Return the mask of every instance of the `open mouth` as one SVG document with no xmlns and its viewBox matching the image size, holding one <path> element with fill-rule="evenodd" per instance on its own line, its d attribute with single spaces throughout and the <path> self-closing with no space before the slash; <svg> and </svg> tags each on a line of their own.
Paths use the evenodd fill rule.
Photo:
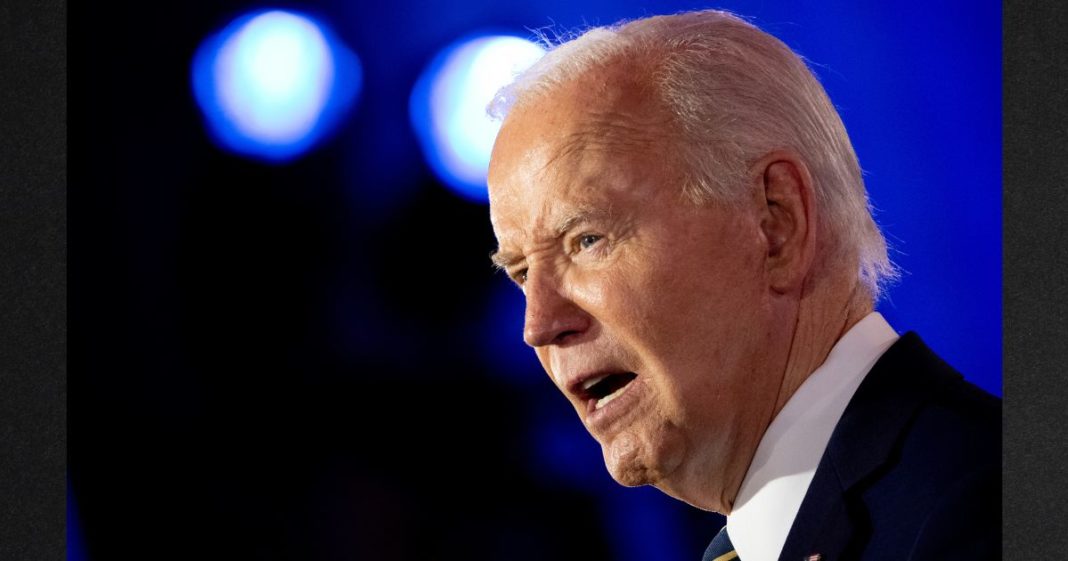
<svg viewBox="0 0 1068 561">
<path fill-rule="evenodd" d="M 601 409 L 617 397 L 622 394 L 625 387 L 638 376 L 632 372 L 605 374 L 592 377 L 582 383 L 582 397 L 588 402 L 590 411 Z"/>
</svg>

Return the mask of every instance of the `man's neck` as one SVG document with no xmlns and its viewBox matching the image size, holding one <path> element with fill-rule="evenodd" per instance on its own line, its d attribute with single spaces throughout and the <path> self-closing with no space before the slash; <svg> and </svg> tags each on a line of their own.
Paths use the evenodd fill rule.
<svg viewBox="0 0 1068 561">
<path fill-rule="evenodd" d="M 832 348 L 844 334 L 858 322 L 874 310 L 871 297 L 856 283 L 847 298 L 848 304 L 843 307 L 840 298 L 834 299 L 821 298 L 814 294 L 808 299 L 803 298 L 799 303 L 797 320 L 783 377 L 772 418 L 777 415 L 801 385 L 826 359 Z"/>
</svg>

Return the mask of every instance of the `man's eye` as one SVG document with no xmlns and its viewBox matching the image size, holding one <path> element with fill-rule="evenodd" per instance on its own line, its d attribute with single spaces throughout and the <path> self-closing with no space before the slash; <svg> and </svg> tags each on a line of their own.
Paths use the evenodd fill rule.
<svg viewBox="0 0 1068 561">
<path fill-rule="evenodd" d="M 587 249 L 591 247 L 599 241 L 602 237 L 598 235 L 592 234 L 583 234 L 579 239 L 579 246 L 583 249 Z"/>
<path fill-rule="evenodd" d="M 524 284 L 527 279 L 527 269 L 523 269 L 513 274 L 513 279 L 516 283 L 520 285 Z"/>
</svg>

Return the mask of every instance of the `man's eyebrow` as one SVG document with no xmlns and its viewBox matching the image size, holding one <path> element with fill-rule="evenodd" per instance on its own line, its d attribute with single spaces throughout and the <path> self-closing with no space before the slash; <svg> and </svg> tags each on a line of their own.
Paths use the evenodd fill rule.
<svg viewBox="0 0 1068 561">
<path fill-rule="evenodd" d="M 589 209 L 582 209 L 570 214 L 558 222 L 553 230 L 554 238 L 559 238 L 579 224 L 589 221 L 596 213 Z"/>
<path fill-rule="evenodd" d="M 522 257 L 502 250 L 498 248 L 490 252 L 489 257 L 495 268 L 502 271 L 506 271 L 508 267 L 521 260 L 522 260 Z"/>
<path fill-rule="evenodd" d="M 553 239 L 558 239 L 578 225 L 594 220 L 611 218 L 611 212 L 602 208 L 581 208 L 565 216 L 552 230 Z M 525 259 L 522 255 L 503 250 L 499 248 L 490 252 L 489 257 L 497 269 L 506 270 L 511 266 Z"/>
<path fill-rule="evenodd" d="M 553 231 L 555 238 L 560 238 L 577 226 L 589 222 L 610 220 L 612 216 L 611 208 L 593 207 L 582 207 L 567 215 L 561 220 L 557 224 Z"/>
</svg>

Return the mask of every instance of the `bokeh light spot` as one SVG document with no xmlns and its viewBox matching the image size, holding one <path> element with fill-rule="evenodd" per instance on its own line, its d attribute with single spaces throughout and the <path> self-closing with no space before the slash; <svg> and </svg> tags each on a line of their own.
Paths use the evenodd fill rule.
<svg viewBox="0 0 1068 561">
<path fill-rule="evenodd" d="M 465 198 L 482 202 L 487 200 L 485 185 L 490 153 L 501 124 L 487 115 L 486 108 L 498 90 L 539 59 L 546 52 L 540 45 L 522 38 L 506 35 L 474 35 L 456 42 L 443 49 L 426 68 L 414 88 L 410 102 L 411 119 L 426 158 L 432 169 L 446 185 Z"/>
<path fill-rule="evenodd" d="M 330 34 L 328 30 L 308 17 L 290 12 L 274 10 L 247 15 L 237 19 L 219 33 L 205 40 L 194 57 L 193 68 L 194 94 L 215 140 L 223 148 L 245 155 L 275 161 L 288 160 L 305 152 L 328 133 L 355 98 L 360 85 L 360 69 L 357 57 Z"/>
</svg>

